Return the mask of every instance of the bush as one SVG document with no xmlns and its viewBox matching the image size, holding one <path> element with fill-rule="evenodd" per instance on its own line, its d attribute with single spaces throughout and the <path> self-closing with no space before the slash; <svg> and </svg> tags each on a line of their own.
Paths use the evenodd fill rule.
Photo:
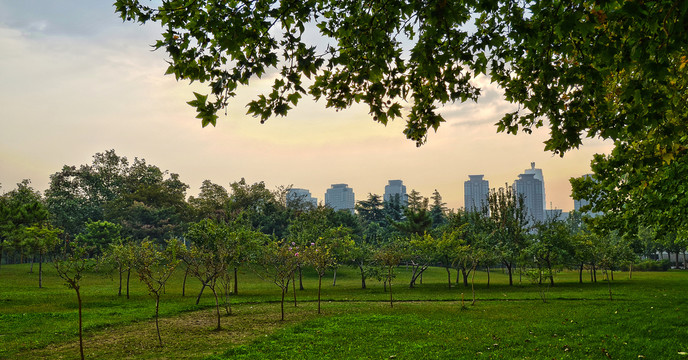
<svg viewBox="0 0 688 360">
<path fill-rule="evenodd" d="M 670 260 L 666 259 L 660 260 L 652 260 L 648 259 L 639 262 L 635 264 L 633 270 L 636 271 L 666 271 L 671 268 L 671 264 Z"/>
</svg>

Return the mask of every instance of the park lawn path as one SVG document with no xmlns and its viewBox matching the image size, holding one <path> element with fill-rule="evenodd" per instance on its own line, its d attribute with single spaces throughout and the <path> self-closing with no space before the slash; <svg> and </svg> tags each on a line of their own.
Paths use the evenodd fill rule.
<svg viewBox="0 0 688 360">
<path fill-rule="evenodd" d="M 294 309 L 293 304 L 285 304 L 285 321 L 280 321 L 279 303 L 265 303 L 233 305 L 232 316 L 226 316 L 222 308 L 222 331 L 215 330 L 216 320 L 215 308 L 189 312 L 178 316 L 160 319 L 160 325 L 163 347 L 159 346 L 155 330 L 155 320 L 153 319 L 122 326 L 104 328 L 87 334 L 84 338 L 84 351 L 86 359 L 197 359 L 224 352 L 232 346 L 247 343 L 261 336 L 267 336 L 279 329 L 316 317 L 317 303 L 301 303 Z M 75 338 L 68 341 L 17 354 L 17 358 L 26 359 L 79 359 L 79 340 Z"/>
</svg>

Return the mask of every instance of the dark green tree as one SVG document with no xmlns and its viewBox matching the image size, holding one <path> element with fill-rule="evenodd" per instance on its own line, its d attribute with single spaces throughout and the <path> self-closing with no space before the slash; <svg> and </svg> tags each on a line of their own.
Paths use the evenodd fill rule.
<svg viewBox="0 0 688 360">
<path fill-rule="evenodd" d="M 119 157 L 114 150 L 109 150 L 103 153 L 95 153 L 92 164 L 78 166 L 64 166 L 62 170 L 50 176 L 50 185 L 45 194 L 47 207 L 51 215 L 51 223 L 65 230 L 67 237 L 72 238 L 82 231 L 86 223 L 90 220 L 95 221 L 104 220 L 104 212 L 106 204 L 114 200 L 123 194 L 126 176 L 129 170 L 129 163 L 126 157 Z"/>
</svg>

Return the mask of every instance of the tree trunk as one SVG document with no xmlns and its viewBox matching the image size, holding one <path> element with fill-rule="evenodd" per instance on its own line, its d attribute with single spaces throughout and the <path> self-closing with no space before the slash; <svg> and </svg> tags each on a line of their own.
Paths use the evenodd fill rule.
<svg viewBox="0 0 688 360">
<path fill-rule="evenodd" d="M 384 280 L 383 282 L 383 286 L 384 292 L 387 292 L 387 280 Z"/>
<path fill-rule="evenodd" d="M 366 289 L 366 281 L 365 272 L 363 266 L 359 264 L 359 268 L 361 273 L 361 279 L 362 289 Z"/>
<path fill-rule="evenodd" d="M 296 281 L 295 276 L 296 275 L 295 272 L 292 272 L 292 280 L 293 292 L 294 302 L 294 306 L 297 307 L 296 289 L 295 286 Z"/>
<path fill-rule="evenodd" d="M 611 282 L 609 277 L 607 274 L 606 278 L 607 276 L 608 289 L 609 293 L 609 297 L 610 301 L 612 301 L 612 297 Z M 606 274 L 606 269 L 605 272 Z"/>
<path fill-rule="evenodd" d="M 490 286 L 490 267 L 488 266 L 486 267 L 487 273 L 487 288 L 491 287 Z"/>
<path fill-rule="evenodd" d="M 118 296 L 121 296 L 122 294 L 122 274 L 123 270 L 121 264 L 118 269 L 119 271 L 119 281 Z"/>
<path fill-rule="evenodd" d="M 507 268 L 508 271 L 509 283 L 510 286 L 513 286 L 512 268 L 511 264 L 505 264 Z"/>
<path fill-rule="evenodd" d="M 595 264 L 593 264 L 592 267 L 592 272 L 595 284 L 597 282 L 596 271 L 597 270 Z"/>
<path fill-rule="evenodd" d="M 553 273 L 551 261 L 548 254 L 547 260 L 547 264 L 549 273 L 550 286 L 554 286 Z"/>
<path fill-rule="evenodd" d="M 82 329 L 82 300 L 81 300 L 79 287 L 77 286 L 75 289 L 77 295 L 78 305 L 78 317 L 79 325 L 78 323 L 79 331 L 79 343 L 81 360 L 84 360 L 83 342 Z"/>
<path fill-rule="evenodd" d="M 300 291 L 303 291 L 304 289 L 302 277 L 302 269 L 300 265 L 298 266 L 299 276 L 299 281 Z"/>
<path fill-rule="evenodd" d="M 629 268 L 629 280 L 633 279 L 632 278 L 633 267 L 633 263 L 631 261 Z"/>
<path fill-rule="evenodd" d="M 456 275 L 457 273 L 455 282 L 458 286 L 459 282 L 460 274 L 460 270 L 457 266 L 456 271 Z"/>
<path fill-rule="evenodd" d="M 288 288 L 288 283 L 286 286 L 282 288 L 281 306 L 281 321 L 284 321 L 284 302 L 286 289 Z"/>
<path fill-rule="evenodd" d="M 334 270 L 333 278 L 333 282 L 332 286 L 336 286 L 337 271 L 337 267 L 335 267 Z"/>
<path fill-rule="evenodd" d="M 583 283 L 582 277 L 583 277 L 584 264 L 585 263 L 581 262 L 579 270 L 579 283 Z"/>
<path fill-rule="evenodd" d="M 157 335 L 159 340 L 159 344 L 162 348 L 162 342 L 159 327 L 159 294 L 156 294 L 156 300 L 155 317 L 156 327 Z"/>
<path fill-rule="evenodd" d="M 131 269 L 130 267 L 127 271 L 127 275 L 126 292 L 126 298 L 129 299 L 130 297 L 129 291 L 130 287 L 129 285 L 130 283 L 130 277 Z"/>
<path fill-rule="evenodd" d="M 198 305 L 200 301 L 202 295 L 207 284 L 208 283 L 202 282 L 202 287 L 197 297 L 196 301 L 196 305 Z"/>
<path fill-rule="evenodd" d="M 467 272 L 465 268 L 462 267 L 462 271 L 463 283 L 465 287 L 468 287 L 468 277 L 470 273 L 470 270 Z"/>
<path fill-rule="evenodd" d="M 476 297 L 475 293 L 474 284 L 475 273 L 476 265 L 474 265 L 472 271 L 471 281 L 472 295 L 472 304 L 470 305 L 475 305 L 476 301 Z"/>
<path fill-rule="evenodd" d="M 42 254 L 39 254 L 39 277 L 38 275 L 39 283 L 39 288 L 42 288 L 42 263 L 43 261 Z"/>
<path fill-rule="evenodd" d="M 318 293 L 318 314 L 321 314 L 321 290 L 322 274 L 319 273 Z"/>
<path fill-rule="evenodd" d="M 186 296 L 185 295 L 185 286 L 187 278 L 189 272 L 189 268 L 187 265 L 185 272 L 183 280 L 182 289 L 182 297 Z"/>
<path fill-rule="evenodd" d="M 209 287 L 213 293 L 215 299 L 216 305 L 217 325 L 216 329 L 217 331 L 221 330 L 221 318 L 219 306 L 219 301 L 215 288 L 215 286 L 209 286 Z"/>
<path fill-rule="evenodd" d="M 234 267 L 234 292 L 233 290 L 234 295 L 238 295 L 238 268 L 236 267 Z"/>
<path fill-rule="evenodd" d="M 423 282 L 423 272 L 421 272 L 420 275 L 420 283 L 422 286 Z"/>
<path fill-rule="evenodd" d="M 610 270 L 611 278 L 612 282 L 614 279 L 614 271 L 612 270 Z"/>
<path fill-rule="evenodd" d="M 449 267 L 445 267 L 447 273 L 448 279 L 448 287 L 451 288 L 451 276 Z"/>
<path fill-rule="evenodd" d="M 392 273 L 392 268 L 390 267 L 388 271 L 389 286 L 390 300 L 390 307 L 393 307 L 393 303 L 392 288 L 392 276 L 391 271 Z"/>
</svg>

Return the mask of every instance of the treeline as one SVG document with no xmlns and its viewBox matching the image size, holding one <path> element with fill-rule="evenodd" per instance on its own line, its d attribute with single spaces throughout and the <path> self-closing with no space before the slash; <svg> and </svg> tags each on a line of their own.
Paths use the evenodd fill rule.
<svg viewBox="0 0 688 360">
<path fill-rule="evenodd" d="M 414 275 L 409 285 L 413 286 L 427 266 L 444 266 L 451 280 L 450 270 L 456 270 L 456 283 L 460 277 L 467 286 L 470 273 L 476 268 L 504 267 L 512 283 L 515 272 L 521 276 L 535 268 L 539 283 L 543 277 L 553 283 L 553 273 L 564 268 L 577 269 L 583 282 L 583 271 L 588 269 L 594 282 L 597 269 L 615 270 L 633 263 L 639 256 L 648 257 L 659 249 L 675 253 L 678 265 L 678 253 L 686 250 L 686 238 L 674 234 L 658 236 L 646 228 L 631 240 L 613 231 L 597 234 L 588 231 L 580 214 L 573 213 L 566 219 L 551 218 L 539 224 L 528 219 L 523 203 L 508 187 L 492 190 L 483 212 L 449 211 L 436 190 L 429 199 L 412 190 L 406 202 L 398 198 L 383 201 L 379 195 L 372 194 L 356 204 L 356 212 L 336 211 L 287 198 L 287 186 L 269 190 L 263 182 L 248 184 L 244 179 L 230 184 L 229 189 L 205 180 L 197 196 L 187 197 L 188 186 L 179 177 L 137 158 L 132 162 L 111 150 L 94 155 L 92 164 L 66 167 L 51 176 L 49 188 L 42 194 L 32 189 L 28 179 L 0 197 L 0 264 L 38 261 L 39 267 L 45 256 L 50 256 L 65 243 L 76 241 L 87 245 L 89 256 L 101 255 L 117 238 L 126 243 L 139 243 L 146 240 L 161 246 L 168 239 L 180 239 L 188 246 L 193 242 L 189 232 L 202 221 L 211 219 L 214 223 L 251 231 L 270 241 L 304 244 L 327 242 L 323 237 L 334 229 L 351 241 L 352 247 L 338 256 L 336 263 L 353 265 L 360 268 L 363 288 L 366 280 L 374 271 L 370 270 L 379 249 L 393 248 L 401 254 L 400 261 L 414 267 Z"/>
</svg>

